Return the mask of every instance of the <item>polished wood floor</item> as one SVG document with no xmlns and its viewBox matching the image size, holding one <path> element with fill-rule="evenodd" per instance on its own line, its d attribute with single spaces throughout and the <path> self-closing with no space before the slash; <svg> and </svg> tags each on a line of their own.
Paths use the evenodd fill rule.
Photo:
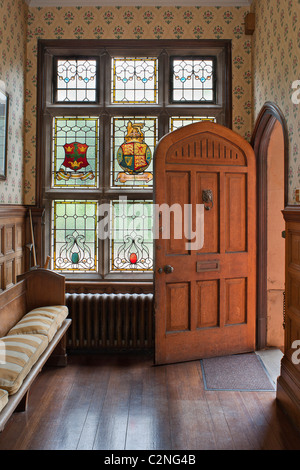
<svg viewBox="0 0 300 470">
<path fill-rule="evenodd" d="M 30 391 L 28 410 L 24 413 L 14 413 L 0 436 L 0 450 L 93 450 L 206 450 L 239 449 L 300 450 L 300 439 L 277 404 L 274 392 L 254 392 L 204 391 L 200 361 L 155 367 L 151 355 L 132 354 L 121 355 L 70 356 L 68 368 L 44 368 Z"/>
</svg>

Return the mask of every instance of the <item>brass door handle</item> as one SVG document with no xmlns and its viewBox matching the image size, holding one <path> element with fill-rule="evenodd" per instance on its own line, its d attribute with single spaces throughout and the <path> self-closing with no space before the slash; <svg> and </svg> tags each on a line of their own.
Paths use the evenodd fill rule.
<svg viewBox="0 0 300 470">
<path fill-rule="evenodd" d="M 174 268 L 170 265 L 166 265 L 165 267 L 164 265 L 164 269 L 163 267 L 165 273 L 168 274 L 172 273 L 174 270 Z"/>
<path fill-rule="evenodd" d="M 165 265 L 164 268 L 160 267 L 159 269 L 158 267 L 158 273 L 161 274 L 164 272 L 167 274 L 173 273 L 174 269 L 171 265 Z"/>
</svg>

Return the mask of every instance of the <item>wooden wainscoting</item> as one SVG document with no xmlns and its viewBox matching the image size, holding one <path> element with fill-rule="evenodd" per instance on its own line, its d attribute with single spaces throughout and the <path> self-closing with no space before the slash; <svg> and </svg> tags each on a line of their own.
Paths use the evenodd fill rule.
<svg viewBox="0 0 300 470">
<path fill-rule="evenodd" d="M 300 206 L 287 207 L 283 212 L 286 225 L 286 245 L 285 278 L 285 316 L 284 320 L 285 326 L 285 340 L 284 355 L 281 364 L 281 373 L 278 379 L 277 394 L 277 400 L 281 404 L 296 426 L 300 429 L 300 364 L 297 364 L 300 355 L 297 351 L 293 346 L 294 342 L 300 339 Z"/>
<path fill-rule="evenodd" d="M 25 269 L 25 231 L 26 207 L 22 206 L 0 205 L 0 292 L 10 287 L 16 283 L 17 276 L 23 273 Z"/>
</svg>

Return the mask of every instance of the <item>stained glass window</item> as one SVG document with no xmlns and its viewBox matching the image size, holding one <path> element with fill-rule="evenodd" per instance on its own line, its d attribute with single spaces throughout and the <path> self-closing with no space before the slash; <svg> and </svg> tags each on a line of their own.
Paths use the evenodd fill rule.
<svg viewBox="0 0 300 470">
<path fill-rule="evenodd" d="M 53 151 L 52 160 L 52 186 L 57 187 L 79 187 L 92 188 L 97 186 L 98 179 L 97 174 L 99 127 L 99 118 L 93 117 L 56 117 L 53 121 L 53 143 L 52 147 Z"/>
<path fill-rule="evenodd" d="M 111 41 L 106 38 L 88 42 L 73 40 L 53 42 L 44 41 L 40 44 L 41 72 L 37 75 L 38 107 L 43 110 L 37 124 L 41 142 L 37 149 L 39 164 L 37 177 L 40 182 L 39 203 L 45 206 L 45 227 L 43 239 L 44 252 L 51 255 L 51 269 L 64 273 L 67 279 L 82 279 L 98 282 L 149 280 L 153 277 L 153 237 L 155 147 L 166 133 L 190 124 L 205 120 L 231 125 L 231 79 L 228 75 L 231 62 L 231 45 L 229 40 L 197 41 L 193 45 L 190 40 L 167 41 L 153 40 L 145 43 L 125 40 Z"/>
<path fill-rule="evenodd" d="M 215 122 L 216 122 L 216 118 L 212 117 L 171 117 L 170 120 L 170 131 L 173 131 L 181 127 L 198 122 L 204 121 Z"/>
<path fill-rule="evenodd" d="M 128 271 L 132 272 L 153 271 L 153 234 L 152 230 L 153 224 L 153 205 L 151 201 L 134 201 L 125 199 L 125 200 L 112 201 L 111 206 L 111 226 L 110 249 L 111 253 L 110 260 L 110 271 Z"/>
<path fill-rule="evenodd" d="M 58 59 L 57 62 L 56 97 L 56 102 L 95 102 L 97 95 L 96 91 L 97 89 L 97 82 L 96 78 L 97 74 L 97 61 L 90 59 Z"/>
<path fill-rule="evenodd" d="M 157 58 L 142 58 L 112 58 L 112 103 L 143 103 L 147 104 L 152 103 L 157 103 Z"/>
<path fill-rule="evenodd" d="M 174 102 L 196 102 L 198 103 L 213 102 L 215 98 L 214 95 L 214 60 L 198 58 L 172 58 L 172 81 L 171 100 Z"/>
<path fill-rule="evenodd" d="M 125 189 L 128 188 L 138 188 L 153 187 L 153 155 L 157 140 L 157 118 L 153 117 L 113 117 L 111 123 L 111 186 Z"/>
<path fill-rule="evenodd" d="M 97 272 L 97 202 L 91 201 L 65 201 L 53 200 L 52 220 L 53 242 L 52 251 L 53 269 L 57 271 L 68 272 Z"/>
</svg>

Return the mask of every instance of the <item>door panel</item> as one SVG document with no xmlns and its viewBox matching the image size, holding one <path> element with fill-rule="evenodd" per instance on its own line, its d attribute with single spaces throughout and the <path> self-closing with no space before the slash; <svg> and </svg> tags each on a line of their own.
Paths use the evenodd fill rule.
<svg viewBox="0 0 300 470">
<path fill-rule="evenodd" d="M 204 204 L 204 243 L 201 249 L 188 249 L 185 244 L 189 241 L 185 234 L 184 219 L 171 218 L 170 239 L 164 239 L 166 218 L 160 217 L 160 236 L 155 242 L 155 362 L 159 364 L 251 351 L 255 349 L 256 283 L 256 241 L 255 160 L 252 148 L 245 140 L 230 130 L 213 123 L 197 123 L 174 131 L 161 140 L 155 152 L 155 201 L 157 206 L 178 204 L 184 216 L 184 204 L 192 204 L 195 217 L 195 204 Z M 184 237 L 175 239 L 174 232 L 175 228 L 182 230 Z M 195 219 L 191 227 L 195 230 Z"/>
<path fill-rule="evenodd" d="M 240 279 L 225 279 L 226 293 L 226 300 L 225 325 L 231 325 L 243 323 L 246 323 L 247 318 L 246 317 L 246 281 L 245 277 Z"/>
<path fill-rule="evenodd" d="M 180 205 L 183 212 L 184 205 L 190 203 L 190 196 L 189 192 L 190 182 L 190 173 L 178 171 L 177 172 L 167 171 L 166 174 L 166 200 L 163 202 L 166 202 L 170 208 L 174 205 Z M 179 220 L 176 220 L 177 210 L 175 213 L 171 211 L 170 224 L 170 233 L 172 236 L 167 239 L 167 254 L 187 254 L 188 252 L 185 248 L 185 244 L 183 243 L 183 239 L 176 238 L 177 234 L 174 231 L 174 227 L 184 235 L 184 222 L 181 216 Z M 163 230 L 167 229 L 166 223 L 162 222 Z M 161 236 L 166 236 L 165 231 Z"/>
<path fill-rule="evenodd" d="M 246 251 L 246 221 L 247 217 L 246 198 L 246 174 L 234 174 L 227 173 L 225 176 L 225 221 L 226 233 L 225 252 L 237 252 Z"/>
<path fill-rule="evenodd" d="M 212 280 L 210 281 L 196 281 L 197 293 L 197 328 L 209 328 L 218 327 L 220 323 L 219 318 L 219 280 Z"/>
<path fill-rule="evenodd" d="M 219 172 L 210 173 L 196 172 L 196 204 L 203 204 L 202 197 L 202 192 L 208 189 L 211 189 L 213 196 L 213 209 L 207 210 L 205 215 L 204 236 L 204 245 L 201 251 L 205 253 L 217 253 L 219 250 Z"/>
<path fill-rule="evenodd" d="M 167 304 L 168 308 L 166 326 L 166 332 L 189 330 L 190 320 L 190 311 L 189 307 L 190 291 L 190 285 L 187 281 L 186 283 L 171 283 L 167 285 Z"/>
</svg>

